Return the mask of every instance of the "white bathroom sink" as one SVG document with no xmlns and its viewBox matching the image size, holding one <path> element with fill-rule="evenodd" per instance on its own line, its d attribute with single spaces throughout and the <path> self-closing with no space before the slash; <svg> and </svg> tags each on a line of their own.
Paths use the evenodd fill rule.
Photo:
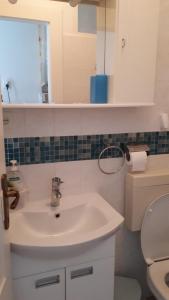
<svg viewBox="0 0 169 300">
<path fill-rule="evenodd" d="M 114 209 L 97 193 L 91 193 L 65 197 L 66 198 L 61 199 L 61 205 L 57 208 L 53 208 L 49 206 L 50 201 L 45 201 L 29 202 L 26 207 L 11 214 L 11 223 L 9 233 L 11 244 L 20 246 L 51 247 L 63 247 L 77 245 L 101 238 L 109 234 L 114 234 L 123 222 L 123 217 Z"/>
</svg>

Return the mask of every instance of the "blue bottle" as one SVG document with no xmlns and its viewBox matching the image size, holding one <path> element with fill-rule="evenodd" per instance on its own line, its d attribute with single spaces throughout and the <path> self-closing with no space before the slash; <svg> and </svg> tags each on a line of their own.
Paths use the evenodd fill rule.
<svg viewBox="0 0 169 300">
<path fill-rule="evenodd" d="M 106 75 L 94 75 L 96 76 L 91 76 L 90 81 L 90 99 L 91 103 L 107 103 L 108 93 L 108 76 Z"/>
</svg>

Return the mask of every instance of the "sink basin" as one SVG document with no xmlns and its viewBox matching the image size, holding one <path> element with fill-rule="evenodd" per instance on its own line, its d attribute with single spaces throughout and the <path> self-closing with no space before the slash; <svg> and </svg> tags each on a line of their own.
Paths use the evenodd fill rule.
<svg viewBox="0 0 169 300">
<path fill-rule="evenodd" d="M 32 230 L 37 234 L 46 235 L 52 235 L 56 236 L 64 234 L 70 235 L 76 233 L 87 233 L 91 231 L 95 230 L 106 224 L 106 218 L 96 207 L 92 206 L 82 205 L 72 208 L 63 210 L 59 213 L 53 212 L 23 212 L 22 217 L 24 219 L 24 223 Z"/>
<path fill-rule="evenodd" d="M 11 244 L 30 247 L 63 247 L 76 245 L 92 241 L 103 237 L 109 234 L 114 234 L 123 222 L 123 217 L 114 209 L 97 193 L 92 193 L 90 194 L 84 194 L 66 197 L 61 200 L 61 205 L 57 208 L 50 207 L 49 200 L 45 202 L 46 201 L 29 202 L 26 207 L 11 214 L 11 224 L 9 233 Z"/>
</svg>

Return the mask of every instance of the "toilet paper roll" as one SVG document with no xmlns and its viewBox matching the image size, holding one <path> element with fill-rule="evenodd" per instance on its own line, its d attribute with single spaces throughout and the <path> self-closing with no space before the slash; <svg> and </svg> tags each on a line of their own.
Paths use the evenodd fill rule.
<svg viewBox="0 0 169 300">
<path fill-rule="evenodd" d="M 143 171 L 142 172 L 146 170 L 148 158 L 147 157 L 147 153 L 145 151 L 142 151 L 138 152 L 130 152 L 130 167 L 132 172 L 139 172 Z"/>
</svg>

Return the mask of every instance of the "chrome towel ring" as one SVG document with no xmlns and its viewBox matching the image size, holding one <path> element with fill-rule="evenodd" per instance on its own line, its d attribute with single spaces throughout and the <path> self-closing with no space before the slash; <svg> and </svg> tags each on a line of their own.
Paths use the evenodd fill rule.
<svg viewBox="0 0 169 300">
<path fill-rule="evenodd" d="M 108 146 L 101 151 L 99 155 L 98 162 L 98 166 L 101 172 L 106 175 L 110 175 L 118 173 L 123 167 L 125 163 L 125 154 L 123 150 L 122 150 L 120 146 L 118 146 L 112 145 Z M 111 149 L 118 150 L 122 155 L 122 164 L 114 171 L 109 172 L 104 170 L 102 166 L 101 165 L 100 161 L 105 152 L 109 150 L 113 150 Z"/>
</svg>

